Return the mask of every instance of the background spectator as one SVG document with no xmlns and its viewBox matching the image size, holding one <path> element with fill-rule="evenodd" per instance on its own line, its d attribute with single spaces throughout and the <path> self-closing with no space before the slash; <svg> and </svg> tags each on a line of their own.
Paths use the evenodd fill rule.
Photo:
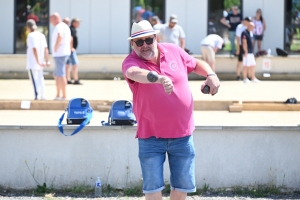
<svg viewBox="0 0 300 200">
<path fill-rule="evenodd" d="M 54 100 L 66 100 L 66 83 L 67 85 L 66 76 L 66 62 L 69 57 L 71 53 L 70 45 L 71 39 L 71 34 L 70 29 L 66 24 L 62 22 L 60 15 L 57 13 L 55 13 L 51 15 L 50 20 L 51 24 L 55 27 L 52 33 L 51 43 L 52 55 L 55 62 L 55 64 L 54 73 L 53 73 L 56 85 L 56 89 L 57 91 L 56 96 Z"/>
<path fill-rule="evenodd" d="M 142 17 L 143 20 L 149 20 L 147 21 L 151 22 L 151 20 L 154 15 L 154 13 L 152 11 L 152 7 L 148 5 L 146 6 L 146 10 L 143 12 Z"/>
<path fill-rule="evenodd" d="M 253 33 L 254 37 L 253 47 L 253 51 L 255 50 L 255 46 L 257 42 L 257 51 L 261 51 L 261 46 L 265 30 L 266 30 L 266 22 L 262 15 L 262 13 L 261 9 L 257 9 L 255 17 L 253 17 L 253 22 L 255 26 Z"/>
<path fill-rule="evenodd" d="M 156 30 L 160 30 L 163 26 L 163 25 L 160 21 L 159 17 L 157 16 L 153 16 L 151 21 L 152 23 L 153 29 Z"/>
<path fill-rule="evenodd" d="M 248 26 L 249 22 L 253 21 L 251 17 L 245 17 L 242 23 L 237 26 L 236 31 L 236 37 L 237 49 L 236 54 L 238 57 L 237 67 L 236 71 L 237 75 L 237 80 L 241 80 L 240 75 L 241 68 L 242 66 L 243 57 L 242 44 L 241 35 L 243 31 L 245 31 Z M 252 37 L 252 33 L 250 33 L 251 39 Z"/>
<path fill-rule="evenodd" d="M 45 66 L 49 66 L 48 57 L 48 49 L 46 40 L 45 36 L 41 32 L 37 31 L 37 27 L 35 21 L 31 19 L 27 21 L 26 26 L 28 30 L 29 33 L 27 39 L 27 64 L 26 68 L 28 71 L 30 79 L 32 82 L 34 90 L 35 100 L 39 100 L 37 99 L 44 100 L 45 98 L 45 88 L 43 71 L 43 67 Z"/>
<path fill-rule="evenodd" d="M 241 39 L 242 37 L 243 55 L 243 67 L 244 65 L 243 72 L 243 79 L 244 83 L 256 83 L 261 82 L 256 78 L 255 73 L 255 68 L 256 64 L 255 59 L 253 52 L 253 47 L 252 38 L 250 33 L 253 31 L 254 27 L 254 23 L 252 22 L 251 21 L 248 25 L 246 30 L 242 32 Z M 251 81 L 247 78 L 250 77 L 251 77 Z"/>
<path fill-rule="evenodd" d="M 185 48 L 185 34 L 182 28 L 182 27 L 177 24 L 178 22 L 177 15 L 173 14 L 174 15 L 171 15 L 169 19 L 169 23 L 164 25 L 160 30 L 160 32 L 158 36 L 158 41 L 161 42 L 171 43 L 175 44 L 179 46 L 183 49 Z"/>
<path fill-rule="evenodd" d="M 74 82 L 72 83 L 75 85 L 81 85 L 81 84 L 78 77 L 78 66 L 79 62 L 77 57 L 76 50 L 78 46 L 78 42 L 77 29 L 79 28 L 81 20 L 77 18 L 74 18 L 71 23 L 70 29 L 71 31 L 71 40 L 72 38 L 71 45 L 71 54 L 67 61 L 66 70 L 66 74 L 67 82 L 68 84 L 72 84 L 70 71 L 70 66 L 72 66 L 72 74 Z"/>
<path fill-rule="evenodd" d="M 31 19 L 35 21 L 35 22 L 39 22 L 39 19 L 37 15 L 34 15 L 36 14 L 32 11 L 29 11 L 29 15 L 27 16 L 27 20 Z"/>
<path fill-rule="evenodd" d="M 215 72 L 215 54 L 218 50 L 223 48 L 225 46 L 224 41 L 219 35 L 213 34 L 211 34 L 207 36 L 201 41 L 201 50 L 203 59 L 207 62 L 214 72 Z"/>
<path fill-rule="evenodd" d="M 228 27 L 229 31 L 229 37 L 231 44 L 231 54 L 235 55 L 236 53 L 235 42 L 235 38 L 236 32 L 235 34 L 236 28 L 241 22 L 242 21 L 242 17 L 237 6 L 233 6 L 232 9 L 232 13 L 228 13 L 227 17 L 225 18 L 224 16 L 220 21 L 221 23 Z"/>
</svg>

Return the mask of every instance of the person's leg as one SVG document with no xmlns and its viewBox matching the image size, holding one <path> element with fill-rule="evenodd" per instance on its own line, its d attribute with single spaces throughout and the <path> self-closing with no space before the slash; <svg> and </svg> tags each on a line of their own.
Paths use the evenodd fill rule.
<svg viewBox="0 0 300 200">
<path fill-rule="evenodd" d="M 62 93 L 62 98 L 66 99 L 66 86 L 67 82 L 66 75 L 66 61 L 68 58 L 68 56 L 63 56 L 61 57 L 56 57 L 56 62 L 57 66 L 56 71 L 56 78 L 57 84 L 58 94 L 59 96 L 61 91 Z M 57 97 L 59 97 L 58 95 Z"/>
<path fill-rule="evenodd" d="M 78 65 L 73 65 L 72 69 L 72 73 L 74 81 L 78 81 Z"/>
<path fill-rule="evenodd" d="M 68 84 L 72 84 L 71 73 L 72 58 L 73 51 L 72 53 L 71 51 L 71 54 L 68 58 L 66 64 L 66 76 L 67 82 Z"/>
<path fill-rule="evenodd" d="M 195 150 L 193 142 L 193 136 L 187 136 L 187 137 L 172 139 L 168 139 L 168 151 L 167 149 L 170 171 L 170 175 L 171 173 L 170 179 L 171 191 L 170 200 L 185 200 L 187 193 L 196 192 L 195 179 L 195 169 L 194 165 L 195 165 L 194 161 L 195 157 Z"/>
<path fill-rule="evenodd" d="M 205 56 L 206 54 L 206 61 L 214 72 L 215 72 L 215 53 L 212 47 L 211 46 L 207 46 L 205 47 L 206 51 Z"/>
<path fill-rule="evenodd" d="M 253 39 L 253 52 L 255 52 L 256 39 Z"/>
<path fill-rule="evenodd" d="M 157 193 L 146 194 L 145 197 L 146 200 L 162 200 L 162 193 L 160 192 L 155 192 Z"/>
<path fill-rule="evenodd" d="M 33 85 L 34 93 L 34 99 L 37 100 L 38 98 L 38 93 L 36 79 L 36 70 L 29 69 L 28 71 L 29 77 Z"/>
<path fill-rule="evenodd" d="M 56 86 L 56 95 L 55 100 L 58 100 L 60 97 L 60 88 L 59 84 L 58 77 L 61 73 L 60 70 L 61 72 L 60 67 L 60 60 L 59 58 L 61 57 L 53 57 L 53 58 L 55 62 L 55 66 L 53 74 Z"/>
<path fill-rule="evenodd" d="M 71 67 L 68 63 L 66 66 L 66 78 L 68 82 L 68 84 L 71 84 Z"/>
<path fill-rule="evenodd" d="M 38 69 L 40 70 L 37 70 L 38 75 L 37 76 L 37 83 L 38 87 L 37 88 L 38 94 L 38 98 L 41 99 L 45 99 L 45 87 L 44 80 L 43 69 Z"/>
<path fill-rule="evenodd" d="M 56 87 L 56 95 L 55 99 L 61 98 L 60 97 L 60 88 L 59 84 L 58 77 L 54 76 Z"/>
<path fill-rule="evenodd" d="M 258 39 L 257 44 L 258 51 L 261 51 L 261 46 L 262 42 L 263 41 L 259 40 Z"/>
<path fill-rule="evenodd" d="M 240 44 L 240 51 L 238 57 L 237 67 L 236 72 L 237 76 L 237 80 L 238 80 L 242 79 L 240 78 L 241 74 L 241 70 L 243 58 L 242 50 L 242 46 Z"/>
<path fill-rule="evenodd" d="M 243 56 L 243 82 L 246 83 L 251 83 L 251 82 L 248 78 L 249 65 L 248 54 L 247 56 Z"/>
<path fill-rule="evenodd" d="M 187 193 L 181 192 L 176 190 L 172 190 L 170 194 L 170 200 L 185 200 L 187 196 Z"/>
<path fill-rule="evenodd" d="M 236 51 L 235 45 L 236 35 L 234 31 L 229 31 L 230 40 L 231 44 L 231 54 L 235 55 Z"/>
<path fill-rule="evenodd" d="M 163 170 L 163 166 L 165 161 L 167 145 L 167 139 L 155 138 L 156 137 L 151 137 L 147 139 L 138 139 L 139 147 L 139 158 L 141 166 L 142 173 L 143 179 L 143 192 L 147 200 L 158 199 L 162 199 L 161 191 L 165 188 L 164 183 Z"/>
<path fill-rule="evenodd" d="M 251 61 L 250 65 L 251 65 L 250 69 L 251 67 L 251 78 L 252 82 L 256 82 L 255 83 L 261 82 L 256 78 L 255 73 L 255 69 L 256 63 L 255 58 L 253 54 L 250 54 L 249 56 L 249 60 Z"/>
<path fill-rule="evenodd" d="M 73 65 L 72 69 L 72 73 L 74 81 L 74 84 L 80 84 L 78 74 L 78 65 L 79 63 L 76 51 L 74 51 L 72 55 L 72 61 Z"/>
</svg>

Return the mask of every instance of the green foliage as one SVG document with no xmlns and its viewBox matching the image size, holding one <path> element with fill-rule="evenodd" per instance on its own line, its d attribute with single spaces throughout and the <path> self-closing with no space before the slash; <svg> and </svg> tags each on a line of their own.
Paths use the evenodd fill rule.
<svg viewBox="0 0 300 200">
<path fill-rule="evenodd" d="M 125 188 L 124 191 L 125 196 L 143 196 L 142 190 L 142 186 L 140 185 L 138 185 L 132 188 Z"/>
<path fill-rule="evenodd" d="M 241 5 L 240 0 L 224 0 L 224 7 L 225 9 L 230 8 L 235 5 L 239 7 L 240 7 L 240 3 Z"/>
<path fill-rule="evenodd" d="M 237 187 L 233 189 L 233 192 L 234 194 L 239 196 L 250 195 L 253 197 L 259 198 L 263 197 L 267 197 L 271 195 L 276 195 L 280 194 L 280 187 L 277 187 L 273 185 L 272 186 L 268 186 L 258 185 L 257 187 L 253 188 L 241 188 Z"/>
</svg>

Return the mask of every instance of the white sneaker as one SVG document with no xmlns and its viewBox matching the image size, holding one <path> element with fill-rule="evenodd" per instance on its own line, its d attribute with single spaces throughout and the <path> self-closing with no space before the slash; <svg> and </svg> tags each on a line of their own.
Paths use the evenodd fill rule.
<svg viewBox="0 0 300 200">
<path fill-rule="evenodd" d="M 254 83 L 260 83 L 261 81 L 256 78 L 251 81 Z"/>
<path fill-rule="evenodd" d="M 61 100 L 61 97 L 55 97 L 54 100 Z"/>
<path fill-rule="evenodd" d="M 252 82 L 247 78 L 246 78 L 242 81 L 247 84 Z"/>
</svg>

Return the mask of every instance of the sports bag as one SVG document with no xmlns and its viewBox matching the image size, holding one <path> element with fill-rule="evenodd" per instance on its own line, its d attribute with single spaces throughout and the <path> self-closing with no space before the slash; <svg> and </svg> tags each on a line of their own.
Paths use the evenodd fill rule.
<svg viewBox="0 0 300 200">
<path fill-rule="evenodd" d="M 89 123 L 91 119 L 93 114 L 93 110 L 89 103 L 86 99 L 82 98 L 74 98 L 69 101 L 68 107 L 65 111 L 60 118 L 58 122 L 58 128 L 63 135 L 67 136 L 71 136 L 77 133 Z M 79 125 L 73 132 L 71 135 L 68 135 L 64 134 L 62 122 L 64 118 L 64 116 L 67 111 L 68 113 L 67 118 L 66 120 L 68 125 Z"/>
<path fill-rule="evenodd" d="M 136 124 L 136 120 L 135 116 L 133 112 L 133 105 L 131 101 L 123 100 L 118 100 L 114 102 L 111 107 L 108 118 L 108 122 L 106 124 L 103 120 L 102 122 L 102 125 L 106 126 L 113 125 L 132 125 Z"/>
</svg>

